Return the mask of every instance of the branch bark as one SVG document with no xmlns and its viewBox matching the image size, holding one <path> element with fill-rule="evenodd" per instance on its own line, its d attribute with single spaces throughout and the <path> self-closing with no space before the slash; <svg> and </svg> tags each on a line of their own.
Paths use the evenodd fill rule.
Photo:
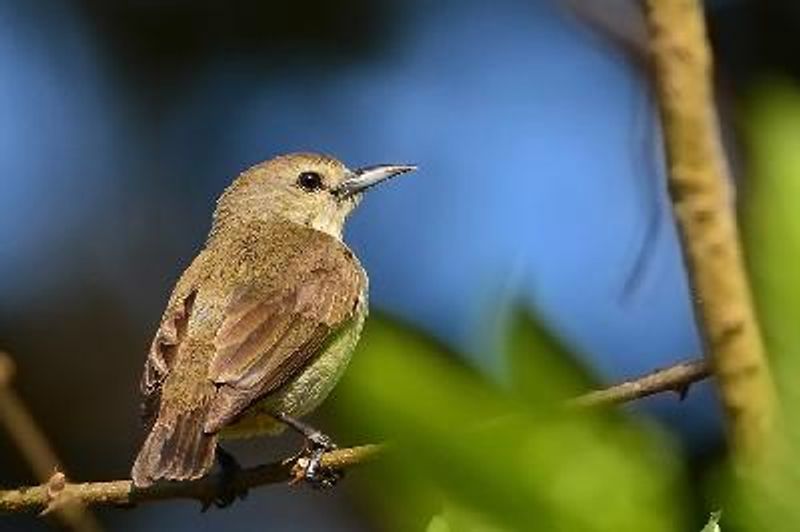
<svg viewBox="0 0 800 532">
<path fill-rule="evenodd" d="M 192 499 L 204 502 L 212 499 L 220 480 L 216 474 L 201 479 L 190 481 L 161 483 L 145 488 L 135 488 L 129 480 L 81 483 L 67 483 L 59 487 L 60 496 L 67 500 L 78 501 L 88 506 L 103 505 L 130 506 L 138 503 L 171 499 Z M 691 384 L 708 377 L 710 373 L 707 364 L 703 361 L 687 362 L 600 390 L 587 393 L 568 402 L 571 407 L 593 407 L 622 403 L 666 391 L 677 391 L 683 394 Z M 0 513 L 32 512 L 42 510 L 50 506 L 53 500 L 52 487 L 47 484 L 0 491 Z M 242 470 L 233 482 L 236 489 L 248 489 L 270 484 L 284 483 L 294 478 L 294 463 L 276 462 Z M 322 465 L 329 468 L 345 469 L 374 459 L 384 451 L 385 445 L 369 444 L 356 447 L 341 449 L 326 453 L 322 458 Z"/>
<path fill-rule="evenodd" d="M 678 393 L 681 398 L 685 396 L 691 384 L 707 378 L 711 373 L 708 363 L 701 360 L 680 363 L 665 369 L 660 369 L 639 378 L 621 382 L 606 389 L 589 392 L 567 402 L 567 407 L 581 407 L 581 408 L 620 404 L 663 392 L 672 391 Z"/>
<path fill-rule="evenodd" d="M 171 499 L 194 499 L 204 503 L 213 499 L 220 481 L 219 475 L 211 475 L 197 480 L 174 482 L 163 482 L 144 488 L 135 488 L 130 480 L 82 483 L 68 483 L 63 486 L 63 495 L 70 500 L 77 500 L 89 505 L 131 506 L 138 503 Z M 233 487 L 240 491 L 263 485 L 288 482 L 293 478 L 293 463 L 276 462 L 241 470 L 235 478 Z M 0 491 L 0 511 L 5 513 L 38 511 L 48 507 L 52 499 L 45 484 L 40 486 Z M 322 456 L 322 466 L 338 469 L 342 469 L 371 460 L 382 451 L 383 446 L 374 444 L 331 451 Z"/>
<path fill-rule="evenodd" d="M 646 10 L 669 172 L 669 188 L 676 220 L 683 242 L 683 253 L 693 291 L 696 317 L 705 341 L 707 354 L 713 367 L 725 412 L 735 459 L 740 465 L 757 463 L 768 455 L 768 445 L 774 434 L 775 414 L 774 391 L 746 277 L 735 219 L 731 179 L 722 152 L 716 113 L 713 105 L 711 81 L 711 55 L 706 39 L 701 0 L 646 0 Z"/>
</svg>

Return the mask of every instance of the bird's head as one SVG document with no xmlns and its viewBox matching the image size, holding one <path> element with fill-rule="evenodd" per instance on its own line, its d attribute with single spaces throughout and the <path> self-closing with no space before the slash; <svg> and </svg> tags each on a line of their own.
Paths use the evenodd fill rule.
<svg viewBox="0 0 800 532">
<path fill-rule="evenodd" d="M 280 219 L 304 225 L 340 238 L 346 218 L 359 203 L 365 190 L 394 176 L 415 170 L 414 165 L 377 165 L 351 170 L 338 160 L 326 155 L 311 153 L 296 153 L 276 157 L 252 167 L 240 175 L 220 198 L 215 216 L 215 226 L 233 220 L 246 221 L 256 219 Z"/>
</svg>

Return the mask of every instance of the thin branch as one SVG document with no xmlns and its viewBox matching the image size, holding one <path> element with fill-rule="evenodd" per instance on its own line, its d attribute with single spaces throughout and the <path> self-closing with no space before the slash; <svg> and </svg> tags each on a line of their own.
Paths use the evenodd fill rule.
<svg viewBox="0 0 800 532">
<path fill-rule="evenodd" d="M 58 459 L 47 439 L 24 404 L 11 385 L 15 371 L 14 362 L 8 354 L 0 351 L 0 422 L 4 427 L 38 480 L 44 483 L 44 488 L 53 487 L 48 482 L 54 478 L 59 479 L 57 471 L 62 469 Z M 65 501 L 57 510 L 56 515 L 69 529 L 84 532 L 101 531 L 100 523 L 79 503 Z"/>
<path fill-rule="evenodd" d="M 706 39 L 701 0 L 646 0 L 646 10 L 669 172 L 669 188 L 676 220 L 682 238 L 684 258 L 693 290 L 696 316 L 713 367 L 725 412 L 735 457 L 739 464 L 753 464 L 768 456 L 770 443 L 774 436 L 775 410 L 774 390 L 746 276 L 735 217 L 731 178 L 722 150 L 716 111 L 713 104 L 711 80 L 711 55 Z"/>
<path fill-rule="evenodd" d="M 161 482 L 145 488 L 135 488 L 130 480 L 65 484 L 62 488 L 63 495 L 72 500 L 78 500 L 87 505 L 103 505 L 130 506 L 138 503 L 171 499 L 193 499 L 205 503 L 213 499 L 220 482 L 219 474 L 215 474 L 197 480 L 174 482 Z M 295 478 L 295 464 L 284 462 L 276 462 L 242 470 L 236 475 L 232 487 L 238 491 L 269 484 L 284 483 Z M 47 484 L 33 487 L 0 491 L 0 512 L 6 513 L 39 511 L 49 506 L 52 496 L 48 493 Z M 344 469 L 373 459 L 385 447 L 381 445 L 365 445 L 328 452 L 322 458 L 322 465 L 329 468 Z"/>
<path fill-rule="evenodd" d="M 220 481 L 219 475 L 212 475 L 198 480 L 178 482 L 164 482 L 145 488 L 135 488 L 130 480 L 82 483 L 66 483 L 59 487 L 60 496 L 91 506 L 98 505 L 130 506 L 138 503 L 171 499 L 194 499 L 205 503 L 213 498 Z M 684 363 L 646 375 L 638 379 L 623 382 L 605 389 L 587 393 L 570 401 L 568 406 L 587 407 L 618 404 L 666 391 L 672 390 L 684 393 L 692 383 L 702 380 L 710 375 L 707 364 L 702 361 Z M 30 512 L 42 510 L 50 505 L 53 498 L 51 486 L 44 485 L 8 490 L 0 490 L 0 513 Z M 234 480 L 234 488 L 243 490 L 270 484 L 284 483 L 294 478 L 297 465 L 285 461 L 262 465 L 242 470 Z M 369 444 L 356 447 L 340 449 L 325 454 L 322 458 L 322 465 L 329 468 L 344 469 L 372 460 L 384 451 L 385 445 Z"/>
<path fill-rule="evenodd" d="M 605 389 L 590 392 L 577 397 L 567 402 L 568 407 L 592 407 L 618 404 L 632 401 L 662 392 L 673 391 L 683 397 L 691 384 L 709 377 L 711 373 L 710 367 L 706 361 L 698 360 L 678 364 L 664 369 L 657 370 L 639 378 L 622 382 Z"/>
</svg>

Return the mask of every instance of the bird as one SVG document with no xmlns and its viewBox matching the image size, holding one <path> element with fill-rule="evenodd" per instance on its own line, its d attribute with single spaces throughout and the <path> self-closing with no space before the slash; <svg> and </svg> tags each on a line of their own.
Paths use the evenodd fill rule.
<svg viewBox="0 0 800 532">
<path fill-rule="evenodd" d="M 324 487 L 335 483 L 336 475 L 321 475 L 320 457 L 335 446 L 329 437 L 300 420 L 322 403 L 345 371 L 368 314 L 368 276 L 357 257 L 343 241 L 344 224 L 369 188 L 394 176 L 417 170 L 413 164 L 380 164 L 352 170 L 331 156 L 317 153 L 293 153 L 272 158 L 243 171 L 218 198 L 206 244 L 181 275 L 170 296 L 146 358 L 140 384 L 146 436 L 132 467 L 131 477 L 135 487 L 146 487 L 160 481 L 183 481 L 207 476 L 216 461 L 225 467 L 233 458 L 219 446 L 220 440 L 279 434 L 288 426 L 304 435 L 308 452 L 303 478 Z"/>
</svg>

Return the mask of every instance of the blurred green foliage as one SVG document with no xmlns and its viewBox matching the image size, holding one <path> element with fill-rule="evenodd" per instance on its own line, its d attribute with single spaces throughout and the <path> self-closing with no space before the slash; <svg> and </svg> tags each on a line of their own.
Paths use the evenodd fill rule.
<svg viewBox="0 0 800 532">
<path fill-rule="evenodd" d="M 519 306 L 510 316 L 506 325 L 504 352 L 506 359 L 507 376 L 513 391 L 528 404 L 539 407 L 543 404 L 553 404 L 576 396 L 599 385 L 586 370 L 546 326 L 543 322 L 539 321 L 529 309 Z"/>
<path fill-rule="evenodd" d="M 457 359 L 433 341 L 388 320 L 374 317 L 369 323 L 359 351 L 337 395 L 339 409 L 363 432 L 392 442 L 392 450 L 371 482 L 370 492 L 381 510 L 395 530 L 424 530 L 423 523 L 431 530 L 677 531 L 684 520 L 678 488 L 683 475 L 668 437 L 652 428 L 608 412 L 577 413 L 568 411 L 555 402 L 572 394 L 583 377 L 543 353 L 548 371 L 530 372 L 525 378 L 538 402 L 523 400 L 524 396 L 491 383 L 473 371 L 458 364 Z M 552 345 L 529 343 L 539 336 L 520 334 L 526 322 L 531 331 L 537 330 L 524 313 L 516 314 L 507 350 L 520 351 L 507 358 L 513 360 L 524 355 L 537 360 L 538 348 L 553 350 Z"/>
<path fill-rule="evenodd" d="M 509 311 L 498 352 L 502 352 L 507 378 L 498 384 L 459 361 L 464 359 L 416 331 L 383 316 L 372 317 L 351 368 L 337 392 L 337 414 L 358 436 L 354 443 L 382 440 L 392 442 L 387 457 L 353 475 L 352 481 L 368 501 L 379 527 L 390 531 L 426 530 L 430 532 L 565 531 L 574 532 L 679 531 L 699 529 L 702 525 L 689 526 L 686 493 L 692 493 L 683 467 L 686 461 L 663 431 L 618 409 L 568 410 L 562 402 L 596 385 L 571 352 L 528 310 L 521 307 Z M 755 95 L 744 122 L 751 157 L 750 178 L 740 190 L 742 233 L 756 301 L 783 408 L 787 446 L 769 467 L 749 475 L 735 474 L 724 465 L 710 475 L 696 474 L 692 477 L 705 479 L 714 507 L 722 500 L 726 523 L 720 525 L 720 513 L 713 513 L 702 531 L 800 531 L 800 506 L 795 502 L 800 486 L 800 393 L 793 380 L 800 372 L 800 161 L 800 92 L 791 86 L 774 85 Z"/>
<path fill-rule="evenodd" d="M 719 523 L 721 516 L 721 512 L 717 511 L 718 512 L 712 512 L 707 523 L 700 532 L 721 532 L 721 526 L 720 528 Z"/>
<path fill-rule="evenodd" d="M 776 450 L 771 467 L 757 477 L 738 483 L 738 491 L 730 512 L 726 509 L 726 515 L 734 518 L 739 525 L 750 530 L 800 530 L 800 507 L 796 500 L 800 487 L 800 413 L 797 409 L 800 393 L 797 388 L 796 377 L 800 372 L 800 273 L 797 268 L 800 263 L 800 92 L 796 86 L 779 82 L 772 82 L 754 94 L 743 123 L 750 155 L 749 180 L 742 196 L 742 219 L 743 235 L 755 299 L 781 405 L 783 433 L 786 437 L 785 446 Z"/>
</svg>

